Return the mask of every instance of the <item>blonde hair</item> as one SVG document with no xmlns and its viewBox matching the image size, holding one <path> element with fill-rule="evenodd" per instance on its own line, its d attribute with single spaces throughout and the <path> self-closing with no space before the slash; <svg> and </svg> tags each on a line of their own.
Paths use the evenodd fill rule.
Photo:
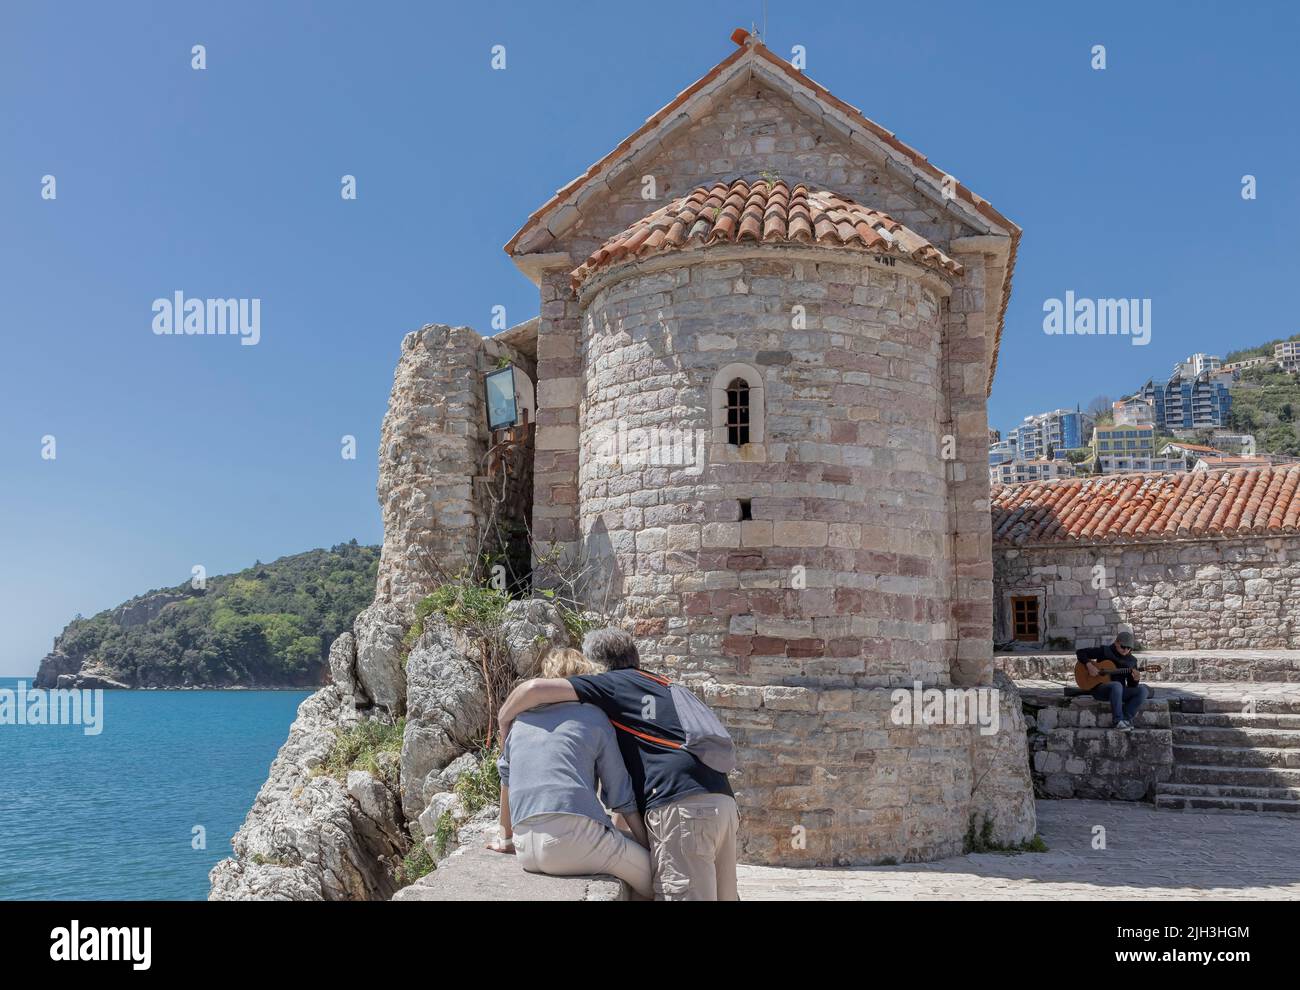
<svg viewBox="0 0 1300 990">
<path fill-rule="evenodd" d="M 546 678 L 562 678 L 581 675 L 601 673 L 606 669 L 587 659 L 580 651 L 570 648 L 559 648 L 551 647 L 543 657 L 541 663 L 541 677 Z"/>
</svg>

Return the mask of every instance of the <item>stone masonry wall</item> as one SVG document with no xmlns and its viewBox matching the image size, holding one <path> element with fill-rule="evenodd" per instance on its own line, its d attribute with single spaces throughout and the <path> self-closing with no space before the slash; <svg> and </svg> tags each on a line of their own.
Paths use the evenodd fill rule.
<svg viewBox="0 0 1300 990">
<path fill-rule="evenodd" d="M 999 643 L 1010 641 L 1010 597 L 1020 594 L 1040 597 L 1040 625 L 1046 642 L 1056 640 L 1055 646 L 1075 648 L 1109 642 L 1118 626 L 1130 625 L 1139 643 L 1149 649 L 1300 649 L 1300 620 L 1294 604 L 1300 597 L 1300 537 L 1079 547 L 997 548 L 994 555 L 996 596 L 995 637 Z M 1104 583 L 1100 580 L 1099 564 L 1105 567 Z"/>
<path fill-rule="evenodd" d="M 1043 797 L 1109 800 L 1153 800 L 1157 784 L 1171 779 L 1174 767 L 1174 746 L 1168 702 L 1158 697 L 1148 702 L 1135 720 L 1137 730 L 1127 733 L 1115 731 L 1109 707 L 1086 696 L 1064 699 L 1058 689 L 1022 691 L 1035 791 Z"/>
<path fill-rule="evenodd" d="M 674 268 L 622 274 L 583 298 L 584 399 L 580 407 L 578 517 L 586 561 L 600 578 L 593 585 L 635 629 L 646 666 L 671 672 L 696 685 L 722 714 L 738 745 L 737 796 L 742 808 L 742 850 L 746 860 L 805 866 L 935 858 L 960 852 L 971 813 L 993 817 L 999 838 L 1012 844 L 1033 836 L 1034 816 L 1025 764 L 1023 723 L 1008 711 L 1005 732 L 985 738 L 968 725 L 899 725 L 891 721 L 892 687 L 949 686 L 954 666 L 949 469 L 939 450 L 948 416 L 939 366 L 944 322 L 941 287 L 915 273 L 836 253 L 811 258 L 768 248 L 758 255 L 715 249 Z M 762 439 L 741 449 L 714 440 L 710 388 L 720 369 L 738 362 L 755 370 L 763 394 Z M 795 305 L 803 306 L 806 326 L 790 327 Z M 987 616 L 975 636 L 989 654 Z M 988 533 L 986 484 L 979 531 Z M 658 443 L 658 463 L 641 444 Z M 741 499 L 748 499 L 751 518 L 742 520 Z M 979 542 L 964 550 L 974 565 Z"/>
<path fill-rule="evenodd" d="M 475 479 L 483 475 L 490 436 L 487 425 L 483 375 L 504 358 L 535 375 L 532 359 L 500 342 L 482 338 L 471 328 L 428 325 L 405 336 L 381 433 L 378 492 L 384 529 L 384 541 L 377 579 L 377 601 L 409 606 L 431 590 L 433 584 L 415 549 L 422 546 L 452 573 L 472 562 L 485 516 L 484 494 Z M 512 511 L 522 512 L 525 506 L 515 506 Z"/>
<path fill-rule="evenodd" d="M 582 411 L 579 510 L 586 554 L 609 580 L 611 600 L 634 619 L 648 664 L 771 686 L 790 680 L 870 686 L 947 683 L 950 669 L 946 469 L 939 455 L 939 294 L 906 274 L 827 253 L 821 261 L 789 260 L 770 248 L 762 258 L 723 260 L 713 250 L 690 266 L 633 276 L 597 291 L 584 315 L 586 400 Z M 711 441 L 710 385 L 717 371 L 737 362 L 760 374 L 765 408 L 763 441 L 739 448 Z M 628 451 L 610 453 L 610 439 L 656 429 L 706 439 L 704 464 L 656 466 Z M 806 307 L 806 329 L 790 329 L 793 306 Z M 742 521 L 741 499 L 750 500 L 752 520 Z"/>
</svg>

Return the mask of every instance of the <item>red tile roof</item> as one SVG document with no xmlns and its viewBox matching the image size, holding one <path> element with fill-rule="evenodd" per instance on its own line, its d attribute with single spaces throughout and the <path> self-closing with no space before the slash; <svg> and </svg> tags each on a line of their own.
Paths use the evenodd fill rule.
<svg viewBox="0 0 1300 990">
<path fill-rule="evenodd" d="M 843 114 L 889 148 L 903 156 L 918 170 L 943 183 L 955 197 L 971 205 L 974 210 L 1010 235 L 1010 248 L 1003 280 L 987 389 L 991 392 L 1022 231 L 1020 227 L 998 211 L 987 201 L 929 161 L 922 153 L 901 141 L 893 133 L 865 116 L 861 110 L 836 97 L 742 29 L 731 35 L 738 48 L 679 94 L 605 156 L 559 190 L 531 215 L 505 246 L 505 251 L 513 256 L 522 239 L 556 208 L 588 183 L 607 171 L 645 135 L 671 120 L 681 106 L 738 62 L 751 53 L 779 71 L 795 85 L 810 90 L 817 99 Z"/>
<path fill-rule="evenodd" d="M 1004 547 L 1050 544 L 1087 544 L 1166 541 L 1191 538 L 1293 534 L 1300 530 L 1300 465 L 1281 466 L 1168 474 L 1127 474 L 992 487 L 992 523 L 994 544 Z"/>
<path fill-rule="evenodd" d="M 645 217 L 605 242 L 573 274 L 574 288 L 596 272 L 625 261 L 683 249 L 750 242 L 754 243 L 807 244 L 848 248 L 908 258 L 926 266 L 960 276 L 964 268 L 933 246 L 930 242 L 883 213 L 826 190 L 813 190 L 801 183 L 792 187 L 783 180 L 737 180 L 699 187 Z"/>
</svg>

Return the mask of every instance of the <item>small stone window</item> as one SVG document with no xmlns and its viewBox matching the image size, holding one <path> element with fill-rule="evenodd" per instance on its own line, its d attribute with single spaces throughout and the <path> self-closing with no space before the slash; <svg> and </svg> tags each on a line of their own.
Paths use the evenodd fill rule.
<svg viewBox="0 0 1300 990">
<path fill-rule="evenodd" d="M 1039 613 L 1039 604 L 1037 596 L 1013 596 L 1011 600 L 1012 612 L 1012 629 L 1014 639 L 1019 642 L 1038 642 L 1040 638 Z"/>
<path fill-rule="evenodd" d="M 750 443 L 750 389 L 747 380 L 738 377 L 730 382 L 726 390 L 726 417 L 728 443 L 734 446 L 741 446 Z"/>
<path fill-rule="evenodd" d="M 741 364 L 730 364 L 718 371 L 711 384 L 712 426 L 712 442 L 739 448 L 763 442 L 764 391 L 762 377 L 754 368 Z"/>
</svg>

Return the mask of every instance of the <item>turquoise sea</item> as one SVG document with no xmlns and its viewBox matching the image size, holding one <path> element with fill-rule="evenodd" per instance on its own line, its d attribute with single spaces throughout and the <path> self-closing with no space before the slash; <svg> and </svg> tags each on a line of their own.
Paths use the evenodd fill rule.
<svg viewBox="0 0 1300 990">
<path fill-rule="evenodd" d="M 0 725 L 0 899 L 141 899 L 202 900 L 208 893 L 207 871 L 230 852 L 230 839 L 242 822 L 307 691 L 104 691 L 101 734 L 86 735 L 82 725 Z M 0 690 L 17 691 L 20 678 L 0 678 Z M 206 848 L 195 848 L 195 826 L 205 829 Z"/>
</svg>

